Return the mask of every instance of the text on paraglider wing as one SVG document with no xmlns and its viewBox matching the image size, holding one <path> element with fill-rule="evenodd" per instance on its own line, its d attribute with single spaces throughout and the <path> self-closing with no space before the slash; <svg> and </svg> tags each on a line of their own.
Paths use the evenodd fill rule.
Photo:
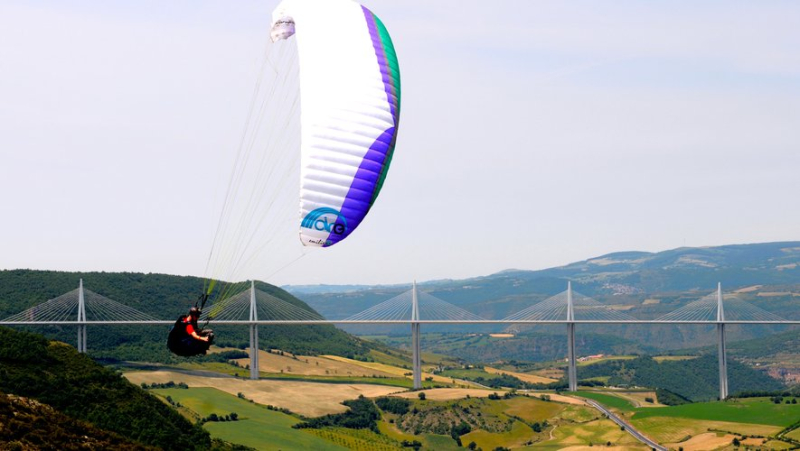
<svg viewBox="0 0 800 451">
<path fill-rule="evenodd" d="M 336 210 L 328 207 L 324 207 L 313 210 L 307 214 L 301 223 L 301 227 L 341 235 L 345 234 L 347 230 L 347 223 L 345 218 Z"/>
</svg>

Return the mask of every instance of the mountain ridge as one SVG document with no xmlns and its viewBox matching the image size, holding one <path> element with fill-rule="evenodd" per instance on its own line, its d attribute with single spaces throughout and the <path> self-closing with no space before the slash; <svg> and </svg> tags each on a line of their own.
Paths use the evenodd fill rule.
<svg viewBox="0 0 800 451">
<path fill-rule="evenodd" d="M 657 264 L 675 256 L 679 258 L 669 267 L 719 267 L 719 252 L 731 253 L 756 248 L 762 250 L 787 249 L 789 255 L 787 265 L 800 265 L 800 241 L 782 241 L 777 242 L 734 244 L 716 246 L 682 247 L 655 252 L 643 251 L 617 251 L 558 266 L 541 269 L 506 269 L 486 275 L 457 279 L 448 278 L 417 282 L 418 287 L 425 287 L 458 282 L 464 283 L 483 280 L 488 278 L 505 277 L 516 275 L 556 275 L 563 276 L 578 270 L 582 271 L 591 265 L 613 270 L 615 264 L 617 269 L 627 264 L 627 270 L 644 269 L 653 269 L 656 265 L 636 265 L 640 263 L 650 263 Z M 375 289 L 391 289 L 410 286 L 410 284 L 397 283 L 395 284 L 357 284 L 341 285 L 327 284 L 305 285 L 285 285 L 280 287 L 293 294 L 347 292 Z"/>
<path fill-rule="evenodd" d="M 653 319 L 675 310 L 714 292 L 720 282 L 724 292 L 735 295 L 746 302 L 790 320 L 800 319 L 800 241 L 784 241 L 769 243 L 741 244 L 695 248 L 685 247 L 654 253 L 635 251 L 614 252 L 557 267 L 540 270 L 503 271 L 491 275 L 446 282 L 418 282 L 420 290 L 486 319 L 502 319 L 566 290 L 568 281 L 572 283 L 573 290 L 590 297 L 609 307 L 641 319 Z M 364 290 L 349 292 L 294 293 L 327 318 L 340 319 L 356 314 L 409 290 L 409 285 L 377 286 Z M 611 333 L 627 338 L 663 344 L 666 350 L 713 343 L 713 332 L 678 326 L 642 326 L 627 325 L 609 329 L 582 325 L 581 330 L 594 333 Z M 731 327 L 731 339 L 744 339 L 775 332 L 754 326 L 749 328 Z M 353 333 L 386 333 L 386 329 L 363 332 L 345 327 Z M 433 325 L 425 325 L 426 331 L 445 331 Z M 473 331 L 485 331 L 481 326 L 474 326 Z"/>
</svg>

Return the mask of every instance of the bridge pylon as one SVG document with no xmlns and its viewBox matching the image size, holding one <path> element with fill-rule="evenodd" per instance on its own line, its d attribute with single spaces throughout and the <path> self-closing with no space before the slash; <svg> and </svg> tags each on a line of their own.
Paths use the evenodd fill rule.
<svg viewBox="0 0 800 451">
<path fill-rule="evenodd" d="M 422 389 L 421 378 L 421 357 L 420 334 L 419 311 L 418 295 L 416 282 L 414 281 L 412 289 L 412 321 L 411 325 L 412 331 L 412 343 L 413 389 Z"/>
<path fill-rule="evenodd" d="M 78 297 L 78 315 L 76 321 L 78 325 L 77 336 L 77 351 L 80 353 L 86 353 L 87 351 L 86 313 L 85 308 L 85 296 L 82 279 L 79 280 Z"/>
<path fill-rule="evenodd" d="M 260 375 L 259 368 L 259 342 L 258 325 L 254 323 L 250 325 L 250 380 L 258 380 Z M 254 284 L 254 281 L 251 281 L 250 298 L 250 321 L 254 322 L 258 320 L 257 312 L 256 295 Z"/>
<path fill-rule="evenodd" d="M 727 356 L 726 349 L 725 324 L 725 317 L 723 305 L 723 299 L 721 287 L 721 282 L 718 283 L 717 298 L 717 324 L 716 324 L 718 340 L 719 377 L 720 385 L 720 400 L 725 400 L 728 396 Z"/>
<path fill-rule="evenodd" d="M 576 357 L 575 334 L 575 321 L 571 282 L 568 282 L 567 293 L 567 320 L 568 348 L 568 389 L 573 392 L 577 391 L 577 370 Z"/>
</svg>

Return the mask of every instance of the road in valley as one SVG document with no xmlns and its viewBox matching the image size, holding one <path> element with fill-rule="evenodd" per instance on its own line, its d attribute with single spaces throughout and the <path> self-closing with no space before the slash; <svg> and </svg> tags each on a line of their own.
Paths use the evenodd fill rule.
<svg viewBox="0 0 800 451">
<path fill-rule="evenodd" d="M 606 415 L 610 419 L 620 426 L 635 438 L 649 446 L 653 449 L 660 451 L 667 451 L 669 449 L 657 443 L 645 436 L 637 430 L 617 416 L 611 411 L 594 400 L 586 399 L 587 404 L 597 409 Z"/>
</svg>

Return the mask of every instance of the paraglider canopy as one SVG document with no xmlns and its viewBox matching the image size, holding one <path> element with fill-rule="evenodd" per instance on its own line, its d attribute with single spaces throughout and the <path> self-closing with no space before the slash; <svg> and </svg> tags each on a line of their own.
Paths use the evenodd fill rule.
<svg viewBox="0 0 800 451">
<path fill-rule="evenodd" d="M 375 201 L 382 187 L 394 152 L 400 109 L 400 77 L 396 54 L 390 37 L 382 22 L 368 9 L 351 0 L 284 0 L 273 12 L 271 38 L 275 41 L 296 36 L 299 56 L 301 111 L 301 162 L 300 239 L 305 246 L 328 247 L 341 241 L 360 225 Z"/>
</svg>

